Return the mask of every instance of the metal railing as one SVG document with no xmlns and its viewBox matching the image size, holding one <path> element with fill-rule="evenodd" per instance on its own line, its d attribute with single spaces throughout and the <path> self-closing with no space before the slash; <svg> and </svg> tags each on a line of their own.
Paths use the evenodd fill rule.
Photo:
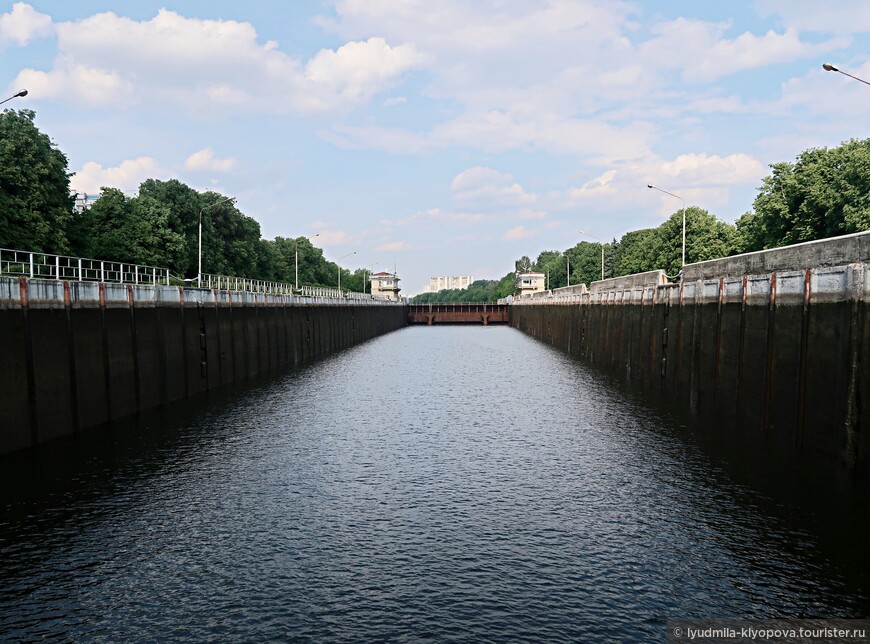
<svg viewBox="0 0 870 644">
<path fill-rule="evenodd" d="M 79 281 L 112 282 L 136 284 L 190 285 L 212 290 L 222 290 L 280 295 L 300 295 L 304 297 L 312 297 L 367 301 L 384 299 L 370 294 L 313 286 L 303 286 L 296 290 L 292 284 L 212 274 L 203 274 L 198 284 L 196 279 L 187 279 L 171 275 L 169 269 L 150 266 L 7 249 L 0 248 L 0 276 Z"/>
<path fill-rule="evenodd" d="M 33 278 L 81 281 L 116 282 L 138 284 L 170 284 L 170 271 L 164 268 L 126 263 L 15 250 L 0 248 L 0 276 L 20 276 Z"/>
<path fill-rule="evenodd" d="M 304 297 L 311 297 L 358 300 L 370 300 L 375 299 L 373 295 L 349 291 L 344 291 L 334 288 L 315 286 L 302 286 L 297 290 L 289 283 L 264 281 L 218 275 L 202 274 L 202 288 L 260 293 L 276 295 L 300 295 Z"/>
<path fill-rule="evenodd" d="M 299 293 L 303 296 L 314 297 L 338 298 L 342 297 L 341 290 L 323 287 L 309 286 L 302 286 Z"/>
<path fill-rule="evenodd" d="M 294 291 L 292 284 L 219 275 L 209 274 L 202 274 L 200 287 L 212 290 L 226 290 L 240 292 L 247 292 L 280 295 L 292 295 Z M 194 280 L 190 283 L 195 284 L 197 280 Z"/>
</svg>

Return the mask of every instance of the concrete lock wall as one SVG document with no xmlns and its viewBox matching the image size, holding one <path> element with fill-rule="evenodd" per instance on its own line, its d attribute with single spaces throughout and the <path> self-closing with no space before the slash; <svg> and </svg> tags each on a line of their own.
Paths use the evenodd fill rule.
<svg viewBox="0 0 870 644">
<path fill-rule="evenodd" d="M 825 455 L 866 471 L 870 457 L 870 233 L 863 233 L 685 266 L 681 282 L 667 285 L 663 271 L 593 282 L 583 293 L 554 294 L 525 301 L 515 301 L 511 309 L 512 326 L 618 375 L 662 393 L 734 431 L 763 436 L 769 442 L 794 448 L 800 453 Z"/>
<path fill-rule="evenodd" d="M 0 357 L 0 454 L 14 451 L 231 384 L 301 366 L 352 345 L 407 325 L 406 306 L 395 303 L 295 297 L 175 287 L 0 278 L 0 332 L 4 341 Z"/>
</svg>

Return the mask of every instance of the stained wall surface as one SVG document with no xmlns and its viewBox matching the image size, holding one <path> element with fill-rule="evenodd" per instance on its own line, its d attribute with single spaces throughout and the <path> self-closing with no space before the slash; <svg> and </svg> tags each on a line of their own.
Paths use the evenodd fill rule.
<svg viewBox="0 0 870 644">
<path fill-rule="evenodd" d="M 11 452 L 228 385 L 298 367 L 365 340 L 407 325 L 407 307 L 396 303 L 296 297 L 176 287 L 0 278 L 0 453 Z"/>
<path fill-rule="evenodd" d="M 870 234 L 864 233 L 685 266 L 681 281 L 668 284 L 662 271 L 591 283 L 589 290 L 513 302 L 510 323 L 520 330 L 633 382 L 649 387 L 695 411 L 714 418 L 731 431 L 764 436 L 767 441 L 805 453 L 819 453 L 865 471 L 870 463 L 870 308 Z"/>
</svg>

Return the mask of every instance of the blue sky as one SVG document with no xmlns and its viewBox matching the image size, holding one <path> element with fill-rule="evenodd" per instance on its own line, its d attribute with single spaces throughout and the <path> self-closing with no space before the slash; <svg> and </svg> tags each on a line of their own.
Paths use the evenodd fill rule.
<svg viewBox="0 0 870 644">
<path fill-rule="evenodd" d="M 314 235 L 332 261 L 356 250 L 349 267 L 397 268 L 406 294 L 419 292 L 430 276 L 467 274 L 495 280 L 511 270 L 516 258 L 657 225 L 681 206 L 679 201 L 644 187 L 651 182 L 731 222 L 748 210 L 770 163 L 794 159 L 802 150 L 870 136 L 870 87 L 820 67 L 828 61 L 857 76 L 870 80 L 870 4 L 864 0 L 823 3 L 798 0 L 633 2 L 568 0 L 378 0 L 114 2 L 108 0 L 0 2 L 0 49 L 6 97 L 25 87 L 30 96 L 6 105 L 36 110 L 38 126 L 69 156 L 73 190 L 91 194 L 108 185 L 133 193 L 144 178 L 172 179 L 237 197 L 240 210 L 260 221 L 264 237 Z"/>
</svg>

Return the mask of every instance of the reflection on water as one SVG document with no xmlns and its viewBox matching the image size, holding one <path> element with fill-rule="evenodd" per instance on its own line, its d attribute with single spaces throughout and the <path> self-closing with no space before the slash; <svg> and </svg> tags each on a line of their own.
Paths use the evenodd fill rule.
<svg viewBox="0 0 870 644">
<path fill-rule="evenodd" d="M 255 388 L 77 437 L 0 461 L 0 636 L 27 640 L 58 635 L 73 639 L 187 638 L 206 639 L 436 639 L 497 640 L 660 639 L 668 617 L 753 616 L 868 616 L 867 494 L 848 481 L 732 444 L 715 432 L 634 393 L 514 330 L 502 327 L 412 327 L 366 343 L 301 371 Z"/>
</svg>

